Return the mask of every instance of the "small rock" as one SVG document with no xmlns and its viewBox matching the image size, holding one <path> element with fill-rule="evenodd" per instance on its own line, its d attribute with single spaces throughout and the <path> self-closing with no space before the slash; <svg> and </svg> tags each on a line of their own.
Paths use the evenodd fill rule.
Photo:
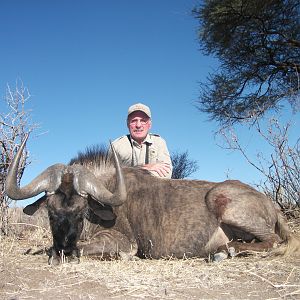
<svg viewBox="0 0 300 300">
<path fill-rule="evenodd" d="M 213 262 L 219 262 L 225 259 L 227 259 L 228 255 L 225 251 L 223 251 L 221 252 L 215 253 L 213 256 Z"/>
</svg>

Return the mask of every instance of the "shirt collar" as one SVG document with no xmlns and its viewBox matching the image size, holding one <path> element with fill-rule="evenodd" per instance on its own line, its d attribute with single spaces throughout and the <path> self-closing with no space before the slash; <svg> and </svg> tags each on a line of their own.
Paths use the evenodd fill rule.
<svg viewBox="0 0 300 300">
<path fill-rule="evenodd" d="M 151 145 L 153 142 L 150 134 L 148 133 L 146 137 L 142 143 L 142 144 L 146 144 L 147 143 Z M 133 145 L 138 146 L 140 145 L 130 136 L 131 142 Z"/>
</svg>

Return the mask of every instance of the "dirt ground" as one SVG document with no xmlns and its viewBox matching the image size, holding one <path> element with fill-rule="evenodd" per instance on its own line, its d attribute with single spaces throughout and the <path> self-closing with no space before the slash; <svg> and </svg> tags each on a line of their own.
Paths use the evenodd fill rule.
<svg viewBox="0 0 300 300">
<path fill-rule="evenodd" d="M 102 261 L 95 259 L 83 258 L 80 264 L 72 264 L 68 263 L 57 266 L 48 266 L 46 254 L 32 255 L 35 251 L 49 247 L 51 243 L 49 230 L 41 225 L 33 225 L 21 222 L 13 224 L 20 229 L 14 236 L 0 238 L 0 299 L 102 299 L 244 299 L 300 299 L 300 258 L 268 257 L 255 253 L 246 257 L 237 257 L 223 261 L 219 263 L 207 262 L 203 259 L 186 259 L 180 260 L 171 258 L 158 260 L 118 261 Z M 30 226 L 30 231 L 25 230 Z"/>
</svg>

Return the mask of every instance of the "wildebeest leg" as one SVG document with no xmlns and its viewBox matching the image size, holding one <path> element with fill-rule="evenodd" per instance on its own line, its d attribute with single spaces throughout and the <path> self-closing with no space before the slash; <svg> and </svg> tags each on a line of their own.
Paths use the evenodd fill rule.
<svg viewBox="0 0 300 300">
<path fill-rule="evenodd" d="M 83 242 L 78 245 L 82 251 L 82 255 L 87 256 L 96 256 L 102 259 L 107 259 L 120 258 L 125 260 L 129 260 L 133 259 L 133 257 L 137 252 L 137 245 L 135 241 L 131 241 L 123 234 L 113 229 L 103 229 L 105 230 L 98 231 L 92 238 L 89 242 Z"/>
<path fill-rule="evenodd" d="M 220 184 L 210 191 L 207 196 L 206 201 L 208 207 L 215 215 L 219 221 L 220 225 L 230 242 L 220 247 L 225 250 L 229 247 L 234 247 L 236 251 L 262 251 L 271 249 L 277 244 L 281 242 L 280 236 L 276 234 L 275 229 L 277 221 L 277 213 L 272 202 L 265 196 L 261 193 L 246 185 L 237 181 L 227 181 Z M 250 243 L 253 239 L 257 242 Z"/>
<path fill-rule="evenodd" d="M 277 246 L 281 241 L 281 240 L 277 234 L 268 230 L 268 226 L 263 226 L 259 231 L 257 227 L 254 228 L 250 226 L 241 225 L 238 229 L 236 226 L 231 226 L 227 224 L 222 224 L 221 226 L 223 230 L 226 235 L 230 240 L 226 245 L 223 245 L 218 248 L 218 250 L 226 250 L 232 246 L 236 252 L 245 251 L 267 251 Z"/>
<path fill-rule="evenodd" d="M 231 226 L 226 224 L 222 224 L 221 227 L 224 233 L 229 240 L 229 241 L 218 247 L 216 251 L 213 256 L 213 261 L 218 262 L 228 257 L 232 257 L 242 252 L 250 253 L 251 251 L 256 252 L 267 251 L 273 248 L 278 245 L 281 241 L 278 235 L 274 233 L 269 232 L 262 236 L 261 232 L 254 235 L 248 232 L 256 232 L 251 228 L 247 227 L 241 228 L 235 228 L 235 226 Z"/>
</svg>

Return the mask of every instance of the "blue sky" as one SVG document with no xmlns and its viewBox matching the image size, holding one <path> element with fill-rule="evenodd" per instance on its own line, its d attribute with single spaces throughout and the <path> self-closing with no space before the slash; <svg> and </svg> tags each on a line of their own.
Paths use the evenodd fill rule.
<svg viewBox="0 0 300 300">
<path fill-rule="evenodd" d="M 197 41 L 197 21 L 191 16 L 191 11 L 198 1 L 187 0 L 165 1 L 127 0 L 102 1 L 92 0 L 54 0 L 50 1 L 28 0 L 3 0 L 0 4 L 0 35 L 1 39 L 0 56 L 0 92 L 3 100 L 7 83 L 13 87 L 17 78 L 21 78 L 23 82 L 29 89 L 32 96 L 27 107 L 32 109 L 32 121 L 41 125 L 39 132 L 47 132 L 39 137 L 31 136 L 28 146 L 33 162 L 26 170 L 22 182 L 26 183 L 49 165 L 59 162 L 66 163 L 79 151 L 84 150 L 86 146 L 103 143 L 127 133 L 126 122 L 127 109 L 132 103 L 143 102 L 151 107 L 153 118 L 152 132 L 160 134 L 166 139 L 170 152 L 188 150 L 190 157 L 198 162 L 199 169 L 191 178 L 215 181 L 223 181 L 228 176 L 250 183 L 258 182 L 261 176 L 238 153 L 226 151 L 217 146 L 213 135 L 218 125 L 208 121 L 208 116 L 198 111 L 195 107 L 199 92 L 199 81 L 205 81 L 207 74 L 217 68 L 216 61 L 200 53 Z M 263 145 L 253 139 L 251 131 L 246 128 L 241 133 L 254 150 L 263 150 Z"/>
</svg>

